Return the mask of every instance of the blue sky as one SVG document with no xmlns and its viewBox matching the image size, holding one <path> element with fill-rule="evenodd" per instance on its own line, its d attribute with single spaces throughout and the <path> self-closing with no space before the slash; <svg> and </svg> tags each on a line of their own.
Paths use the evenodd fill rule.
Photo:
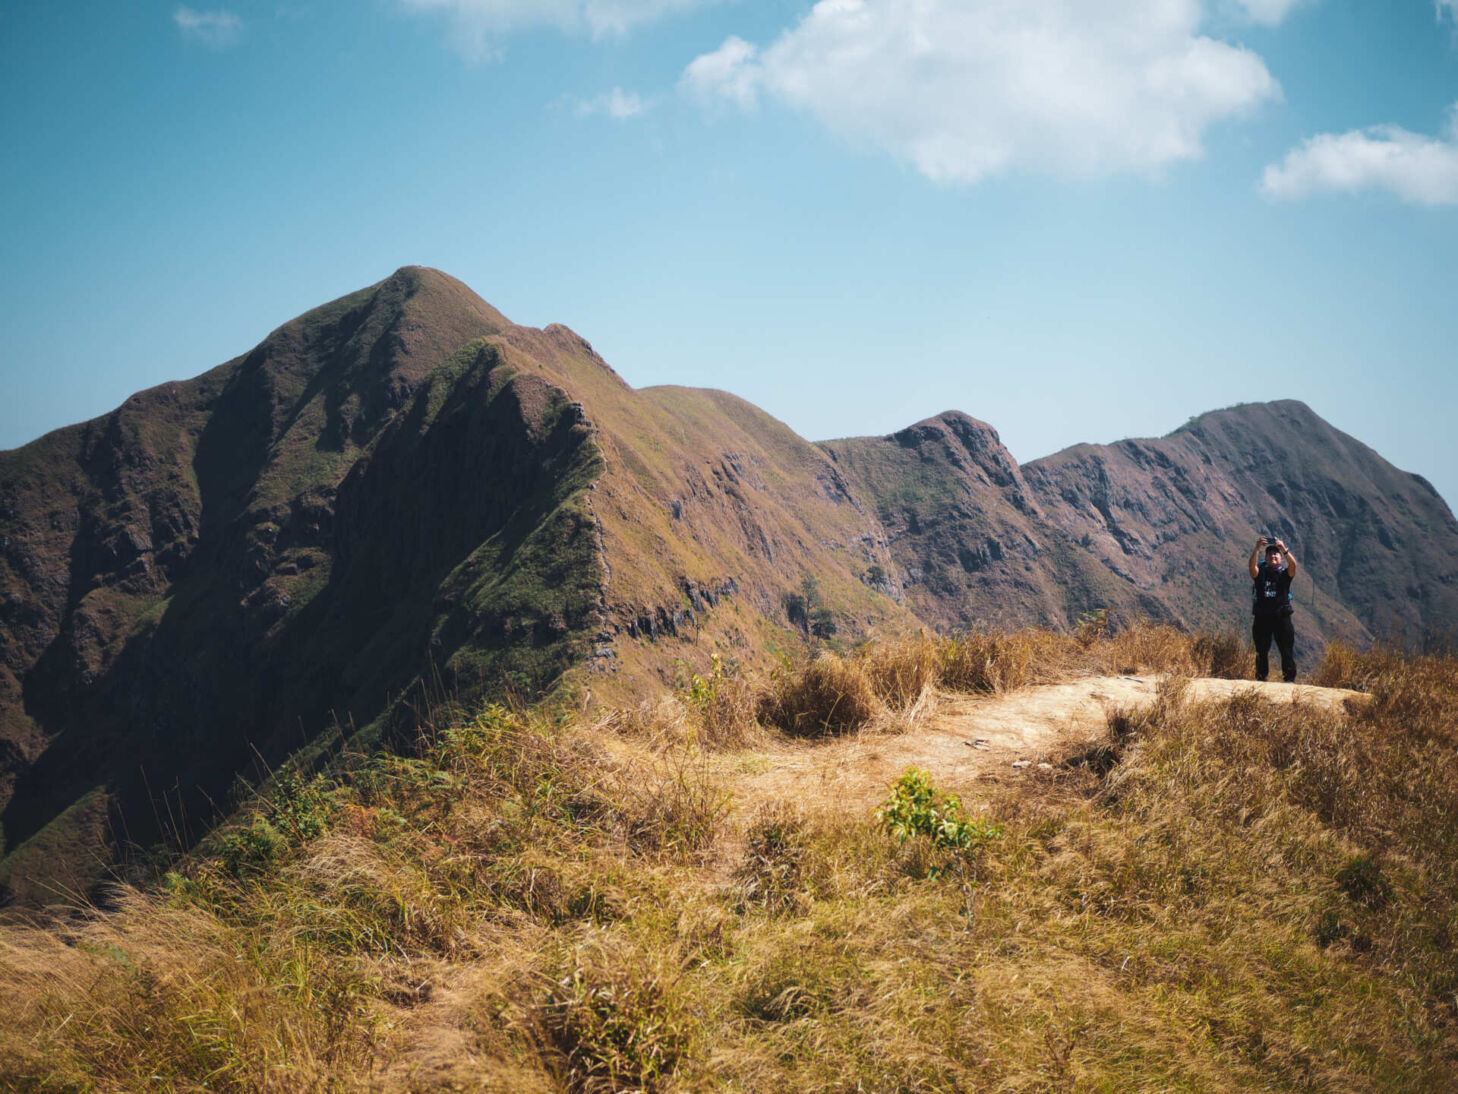
<svg viewBox="0 0 1458 1094">
<path fill-rule="evenodd" d="M 953 407 L 992 422 L 1020 461 L 1078 442 L 1163 434 L 1196 413 L 1239 402 L 1292 396 L 1458 500 L 1458 276 L 1458 23 L 1450 0 L 832 0 L 200 0 L 197 4 L 71 0 L 0 4 L 0 381 L 0 448 L 111 409 L 136 389 L 198 373 L 244 351 L 291 316 L 417 262 L 454 273 L 517 322 L 573 326 L 637 387 L 666 382 L 725 388 L 752 400 L 812 439 L 886 432 Z"/>
</svg>

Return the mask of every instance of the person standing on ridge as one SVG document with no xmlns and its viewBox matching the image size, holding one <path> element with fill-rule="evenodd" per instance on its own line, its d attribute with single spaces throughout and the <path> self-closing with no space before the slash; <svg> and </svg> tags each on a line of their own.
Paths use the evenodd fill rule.
<svg viewBox="0 0 1458 1094">
<path fill-rule="evenodd" d="M 1269 651 L 1273 637 L 1280 655 L 1283 681 L 1293 683 L 1297 674 L 1294 652 L 1295 635 L 1292 619 L 1291 585 L 1298 568 L 1297 561 L 1280 538 L 1269 544 L 1265 536 L 1260 536 L 1247 566 L 1254 585 L 1252 634 L 1256 650 L 1256 679 L 1266 681 L 1269 668 Z"/>
</svg>

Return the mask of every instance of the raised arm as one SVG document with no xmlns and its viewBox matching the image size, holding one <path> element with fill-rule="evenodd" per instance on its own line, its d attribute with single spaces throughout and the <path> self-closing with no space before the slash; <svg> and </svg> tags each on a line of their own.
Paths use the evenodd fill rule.
<svg viewBox="0 0 1458 1094">
<path fill-rule="evenodd" d="M 1276 544 L 1281 550 L 1286 560 L 1289 574 L 1294 578 L 1298 571 L 1298 563 L 1291 551 L 1284 543 L 1284 541 L 1277 539 Z"/>
<path fill-rule="evenodd" d="M 1259 577 L 1259 564 L 1261 555 L 1265 548 L 1267 542 L 1265 537 L 1263 536 L 1258 538 L 1256 545 L 1249 559 L 1248 566 L 1250 577 L 1254 580 Z"/>
</svg>

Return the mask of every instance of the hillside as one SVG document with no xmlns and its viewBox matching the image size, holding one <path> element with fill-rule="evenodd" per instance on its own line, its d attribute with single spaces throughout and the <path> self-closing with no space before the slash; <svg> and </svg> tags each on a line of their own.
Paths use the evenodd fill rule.
<svg viewBox="0 0 1458 1094">
<path fill-rule="evenodd" d="M 1304 632 L 1366 643 L 1373 640 L 1420 645 L 1426 637 L 1458 634 L 1458 524 L 1447 504 L 1423 478 L 1399 471 L 1367 446 L 1327 424 L 1301 402 L 1287 401 L 1236 407 L 1202 415 L 1165 438 L 1072 448 L 1027 465 L 1024 471 L 1054 527 L 1090 543 L 1090 551 L 1114 572 L 1126 571 L 1141 591 L 1159 597 L 1193 625 L 1216 625 L 1229 603 L 1241 600 L 1248 582 L 1230 559 L 1246 551 L 1252 527 L 1286 538 L 1307 571 L 1295 589 Z"/>
<path fill-rule="evenodd" d="M 742 649 L 788 621 L 783 602 L 812 574 L 848 630 L 911 618 L 851 576 L 886 555 L 876 532 L 822 453 L 761 412 L 725 393 L 665 389 L 635 393 L 570 330 L 516 328 L 453 278 L 411 267 L 283 326 L 251 352 L 196 379 L 138 394 L 112 414 L 0 455 L 5 609 L 0 658 L 0 802 L 5 852 L 35 840 L 27 861 L 86 863 L 57 884 L 80 891 L 105 872 L 109 844 L 195 838 L 228 803 L 232 785 L 325 738 L 413 732 L 414 711 L 444 694 L 538 694 L 574 665 L 590 665 L 603 693 L 643 687 L 639 674 L 672 673 L 679 647 L 700 637 Z"/>
<path fill-rule="evenodd" d="M 294 753 L 407 742 L 442 698 L 537 697 L 551 689 L 583 706 L 630 702 L 724 657 L 753 668 L 810 637 L 1043 625 L 1062 629 L 1103 608 L 1121 625 L 1143 618 L 1219 628 L 1243 625 L 1243 557 L 1258 526 L 1287 534 L 1315 582 L 1297 585 L 1302 640 L 1396 638 L 1411 644 L 1458 629 L 1458 524 L 1436 493 L 1295 403 L 1245 407 L 1210 414 L 1163 440 L 1078 447 L 1019 468 L 988 425 L 952 412 L 889 436 L 813 444 L 728 392 L 669 387 L 634 390 L 573 331 L 518 326 L 440 271 L 410 267 L 282 326 L 250 352 L 194 378 L 137 394 L 114 412 L 0 456 L 0 883 L 30 892 L 89 890 L 125 844 L 192 843 L 266 771 Z"/>
<path fill-rule="evenodd" d="M 1295 585 L 1298 633 L 1307 641 L 1340 638 L 1363 645 L 1379 640 L 1414 646 L 1458 632 L 1458 521 L 1425 479 L 1397 470 L 1366 446 L 1330 426 L 1298 401 L 1239 406 L 1203 415 L 1167 437 L 1078 446 L 1019 467 L 989 425 L 952 411 L 886 437 L 824 442 L 822 446 L 877 512 L 910 602 L 919 616 L 944 628 L 1035 623 L 1061 625 L 1102 607 L 1128 622 L 1142 617 L 1214 629 L 1241 625 L 1249 589 L 1244 564 L 1259 530 L 1285 538 L 1304 568 Z"/>
<path fill-rule="evenodd" d="M 282 771 L 259 799 L 146 891 L 122 890 L 111 912 L 33 927 L 0 923 L 0 1075 L 25 1092 L 172 1090 L 422 1092 L 509 1090 L 547 1092 L 1208 1090 L 1445 1091 L 1458 1064 L 1455 1013 L 1458 833 L 1458 661 L 1332 651 L 1311 688 L 1208 677 L 1250 667 L 1228 643 L 1147 626 L 1097 640 L 1048 632 L 869 645 L 846 657 L 824 653 L 769 676 L 717 672 L 649 706 L 582 717 L 557 707 L 517 713 L 492 704 L 444 722 L 415 755 L 380 753 L 315 777 Z"/>
<path fill-rule="evenodd" d="M 1179 618 L 1155 598 L 1141 598 L 1126 579 L 1104 566 L 1060 527 L 1051 524 L 1023 472 L 991 426 L 959 412 L 949 412 L 885 437 L 830 441 L 820 444 L 874 509 L 896 564 L 889 577 L 903 588 L 917 616 L 945 631 L 1029 625 L 1063 626 L 1097 609 L 1123 609 L 1125 618 Z"/>
</svg>

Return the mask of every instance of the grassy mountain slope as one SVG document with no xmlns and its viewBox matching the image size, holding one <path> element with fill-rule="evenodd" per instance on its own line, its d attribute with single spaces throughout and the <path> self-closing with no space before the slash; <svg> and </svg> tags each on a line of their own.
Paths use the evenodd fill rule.
<svg viewBox="0 0 1458 1094">
<path fill-rule="evenodd" d="M 639 673 L 670 677 L 679 659 L 700 668 L 715 649 L 743 659 L 763 658 L 763 639 L 791 639 L 800 624 L 787 613 L 786 599 L 800 592 L 807 576 L 818 583 L 816 595 L 850 635 L 881 625 L 905 628 L 915 619 L 885 591 L 868 586 L 863 577 L 871 566 L 890 564 L 882 531 L 823 452 L 759 409 L 726 392 L 672 387 L 633 390 L 578 336 L 561 326 L 539 330 L 514 326 L 499 339 L 508 361 L 518 354 L 583 406 L 605 465 L 590 492 L 590 506 L 599 527 L 606 578 L 599 646 L 583 681 L 599 697 L 623 697 L 643 688 Z"/>
<path fill-rule="evenodd" d="M 515 327 L 450 277 L 413 268 L 289 323 L 249 354 L 193 381 L 142 394 L 112 415 L 0 456 L 0 496 L 6 499 L 5 733 L 0 804 L 8 849 L 30 840 L 96 863 L 94 812 L 69 808 L 84 795 L 110 796 L 115 833 L 145 844 L 169 827 L 186 839 L 201 832 L 236 777 L 274 763 L 336 724 L 388 733 L 432 694 L 540 693 L 574 667 L 584 687 L 624 697 L 720 650 L 751 661 L 804 626 L 786 602 L 813 574 L 817 601 L 849 632 L 912 617 L 856 576 L 886 555 L 875 527 L 819 451 L 758 410 L 722 392 L 633 391 L 572 331 Z"/>
<path fill-rule="evenodd" d="M 536 696 L 555 686 L 583 701 L 623 702 L 723 659 L 753 667 L 817 631 L 847 639 L 930 624 L 945 630 L 1038 623 L 1063 628 L 1090 611 L 1208 626 L 1244 625 L 1244 556 L 1259 525 L 1288 535 L 1317 583 L 1297 622 L 1305 636 L 1414 636 L 1458 627 L 1458 525 L 1431 489 L 1292 403 L 1210 414 L 1166 439 L 1076 448 L 1019 468 L 988 425 L 952 412 L 888 436 L 814 444 L 727 392 L 666 387 L 635 391 L 570 329 L 517 327 L 447 274 L 411 267 L 283 325 L 251 352 L 194 379 L 141 392 L 113 413 L 0 456 L 0 853 L 29 848 L 0 862 L 0 881 L 60 860 L 106 869 L 108 839 L 150 844 L 164 829 L 191 841 L 229 804 L 234 782 L 324 738 L 411 733 L 417 708 L 443 694 Z"/>
</svg>

